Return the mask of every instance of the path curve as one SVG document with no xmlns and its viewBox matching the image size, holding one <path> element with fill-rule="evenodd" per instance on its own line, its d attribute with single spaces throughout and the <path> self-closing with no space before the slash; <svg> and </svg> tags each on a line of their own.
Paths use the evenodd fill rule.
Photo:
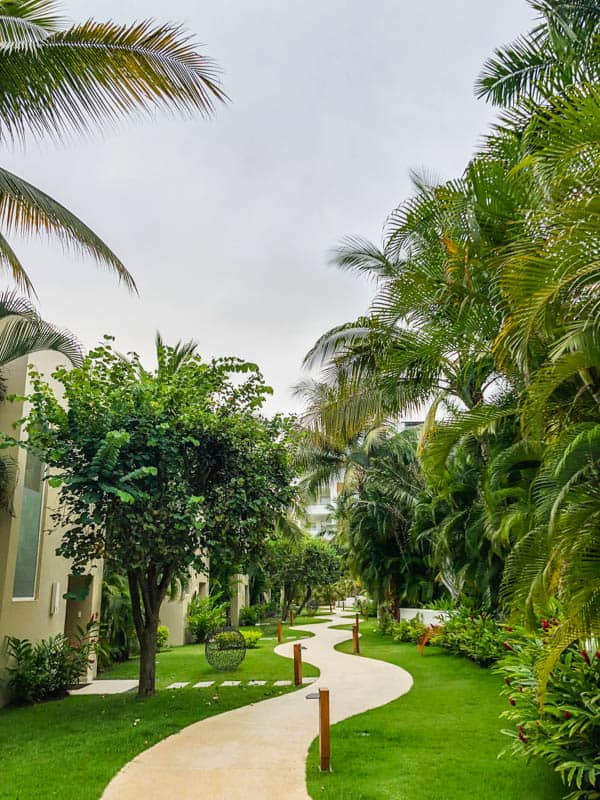
<svg viewBox="0 0 600 800">
<path fill-rule="evenodd" d="M 350 631 L 334 630 L 330 626 L 350 623 L 349 618 L 333 615 L 330 622 L 295 627 L 315 634 L 313 638 L 303 640 L 303 659 L 319 668 L 322 674 L 311 686 L 214 716 L 193 724 L 144 751 L 125 766 L 108 785 L 101 800 L 164 800 L 170 797 L 185 800 L 309 800 L 305 777 L 307 750 L 318 732 L 318 702 L 306 700 L 306 695 L 320 686 L 330 688 L 331 724 L 351 716 L 385 704 L 407 692 L 412 687 L 412 677 L 405 670 L 386 662 L 340 653 L 333 647 L 351 637 Z M 293 642 L 277 646 L 275 653 L 293 658 Z M 332 750 L 332 765 L 335 770 L 335 750 Z"/>
</svg>

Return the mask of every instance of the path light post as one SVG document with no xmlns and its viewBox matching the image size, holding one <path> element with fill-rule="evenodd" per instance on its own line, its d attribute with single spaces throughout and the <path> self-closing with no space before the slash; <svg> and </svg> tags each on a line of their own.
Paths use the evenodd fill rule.
<svg viewBox="0 0 600 800">
<path fill-rule="evenodd" d="M 277 628 L 277 632 L 278 642 L 282 644 L 283 632 L 283 628 L 282 621 L 278 620 Z"/>
<path fill-rule="evenodd" d="M 319 688 L 319 738 L 320 772 L 331 772 L 330 759 L 330 712 L 329 689 L 325 688 Z"/>
<path fill-rule="evenodd" d="M 359 646 L 359 628 L 358 624 L 355 624 L 352 629 L 353 635 L 353 654 L 359 654 L 360 651 Z"/>
<path fill-rule="evenodd" d="M 359 625 L 359 613 L 356 613 L 355 616 L 355 625 L 358 629 Z"/>
<path fill-rule="evenodd" d="M 294 612 L 292 611 L 290 611 L 290 626 L 293 626 L 294 624 Z"/>
<path fill-rule="evenodd" d="M 331 772 L 330 745 L 330 708 L 329 689 L 325 688 L 320 688 L 318 692 L 307 694 L 306 699 L 319 699 L 319 753 L 320 759 L 319 768 L 321 772 Z"/>
<path fill-rule="evenodd" d="M 299 687 L 302 683 L 302 665 L 301 644 L 294 644 L 293 648 L 294 654 L 294 685 Z"/>
</svg>

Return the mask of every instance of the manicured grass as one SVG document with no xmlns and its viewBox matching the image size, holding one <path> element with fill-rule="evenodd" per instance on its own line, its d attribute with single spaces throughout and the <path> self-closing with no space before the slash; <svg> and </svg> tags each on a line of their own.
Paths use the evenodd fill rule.
<svg viewBox="0 0 600 800">
<path fill-rule="evenodd" d="M 239 687 L 196 689 L 162 690 L 153 698 L 140 700 L 134 695 L 69 697 L 63 700 L 24 708 L 7 708 L 0 710 L 0 800 L 98 800 L 107 784 L 117 771 L 140 752 L 195 721 L 293 690 L 266 685 L 262 687 Z M 292 678 L 292 661 L 273 654 L 275 642 L 264 642 L 257 650 L 249 650 L 243 664 L 233 673 L 215 673 L 205 662 L 202 645 L 176 648 L 158 655 L 158 689 L 174 681 L 224 680 L 231 679 L 246 681 L 253 679 L 274 680 Z M 137 661 L 130 661 L 101 676 L 105 678 L 137 677 Z M 318 670 L 306 663 L 303 670 L 306 676 L 318 674 Z"/>
<path fill-rule="evenodd" d="M 559 800 L 564 794 L 559 778 L 542 762 L 527 763 L 508 755 L 497 759 L 509 740 L 500 733 L 506 722 L 498 718 L 507 701 L 499 696 L 500 679 L 490 671 L 436 648 L 428 648 L 421 657 L 415 646 L 394 643 L 374 632 L 372 624 L 361 624 L 361 655 L 385 660 L 407 669 L 414 677 L 414 686 L 408 694 L 389 704 L 341 722 L 332 728 L 332 773 L 325 775 L 318 773 L 318 741 L 312 743 L 307 764 L 308 787 L 311 797 L 335 800 L 486 800 Z M 351 652 L 351 642 L 345 642 L 337 648 L 343 652 Z"/>
<path fill-rule="evenodd" d="M 293 678 L 293 667 L 291 659 L 282 658 L 274 653 L 273 649 L 277 644 L 276 638 L 265 642 L 264 638 L 259 641 L 257 649 L 248 649 L 244 660 L 235 671 L 224 673 L 212 669 L 205 659 L 204 645 L 191 645 L 173 648 L 157 655 L 157 687 L 161 689 L 176 681 L 188 681 L 193 682 L 213 680 L 219 682 L 226 680 L 236 680 L 245 681 L 257 679 L 270 681 Z M 138 659 L 132 659 L 124 663 L 116 665 L 108 671 L 104 672 L 100 677 L 108 679 L 125 678 L 137 678 L 139 669 Z M 296 640 L 311 635 L 304 632 L 292 632 L 286 627 L 284 631 L 284 641 Z M 307 677 L 318 675 L 318 671 L 309 664 L 305 664 L 303 674 Z"/>
</svg>

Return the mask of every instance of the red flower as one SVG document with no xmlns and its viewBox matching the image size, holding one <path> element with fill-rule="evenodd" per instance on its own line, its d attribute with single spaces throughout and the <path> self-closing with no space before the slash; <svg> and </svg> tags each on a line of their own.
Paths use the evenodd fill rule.
<svg viewBox="0 0 600 800">
<path fill-rule="evenodd" d="M 507 676 L 504 680 L 505 684 L 508 686 L 512 685 L 511 684 L 511 679 L 508 677 Z"/>
<path fill-rule="evenodd" d="M 509 697 L 509 702 L 511 705 L 512 706 L 516 706 L 516 701 L 513 697 Z"/>
<path fill-rule="evenodd" d="M 527 744 L 528 742 L 527 736 L 526 738 L 523 733 L 519 732 L 518 737 L 522 743 Z"/>
<path fill-rule="evenodd" d="M 502 645 L 507 651 L 512 651 L 513 649 L 511 645 L 508 642 L 504 641 L 503 640 Z"/>
<path fill-rule="evenodd" d="M 513 628 L 511 627 L 507 627 L 504 629 L 508 632 L 513 632 Z"/>
<path fill-rule="evenodd" d="M 582 656 L 587 665 L 589 666 L 591 662 L 588 654 L 586 650 L 582 650 L 581 653 Z"/>
<path fill-rule="evenodd" d="M 569 711 L 565 710 L 563 713 L 564 718 L 567 720 L 571 718 L 571 714 Z"/>
<path fill-rule="evenodd" d="M 541 620 L 541 625 L 544 631 L 546 631 L 550 628 L 548 620 L 544 619 Z"/>
</svg>

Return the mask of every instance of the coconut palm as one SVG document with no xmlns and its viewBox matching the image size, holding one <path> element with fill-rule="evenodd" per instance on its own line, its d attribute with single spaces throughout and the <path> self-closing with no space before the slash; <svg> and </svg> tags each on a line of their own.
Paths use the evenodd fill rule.
<svg viewBox="0 0 600 800">
<path fill-rule="evenodd" d="M 0 5 L 0 142 L 24 144 L 27 137 L 60 140 L 75 135 L 88 135 L 136 114 L 152 115 L 158 108 L 189 115 L 196 112 L 207 115 L 212 113 L 215 103 L 224 100 L 213 61 L 197 52 L 188 34 L 180 26 L 144 21 L 130 25 L 89 21 L 68 26 L 59 14 L 56 0 L 1 0 Z M 112 270 L 131 290 L 135 286 L 133 279 L 117 256 L 78 218 L 42 191 L 7 171 L 0 169 L 0 264 L 24 291 L 31 292 L 32 286 L 28 275 L 5 237 L 13 234 L 53 236 L 65 247 L 91 257 L 98 263 Z"/>
</svg>

